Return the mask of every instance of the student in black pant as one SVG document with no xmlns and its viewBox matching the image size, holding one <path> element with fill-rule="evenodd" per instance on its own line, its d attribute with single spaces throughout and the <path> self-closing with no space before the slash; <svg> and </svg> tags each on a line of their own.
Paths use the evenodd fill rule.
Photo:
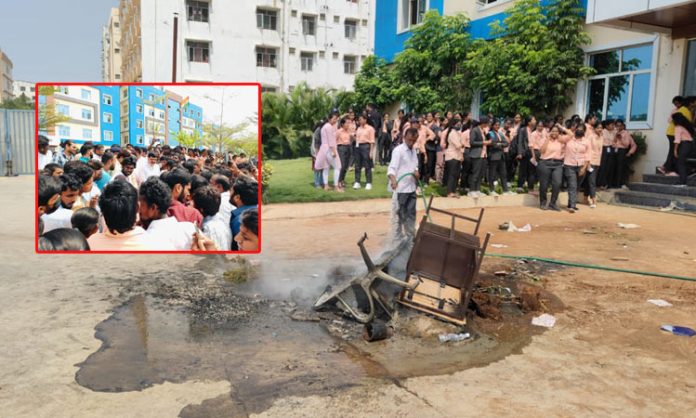
<svg viewBox="0 0 696 418">
<path fill-rule="evenodd" d="M 613 151 L 613 144 L 615 133 L 615 122 L 612 120 L 606 120 L 601 123 L 602 129 L 602 137 L 603 141 L 602 152 L 599 169 L 597 175 L 596 173 L 597 179 L 596 185 L 601 188 L 606 188 L 609 184 L 609 176 L 613 168 L 613 164 L 615 156 L 612 155 Z"/>
<path fill-rule="evenodd" d="M 614 158 L 610 159 L 609 162 L 611 166 L 610 183 L 610 188 L 621 188 L 625 182 L 628 174 L 627 169 L 627 158 L 629 158 L 637 151 L 637 146 L 629 132 L 627 131 L 623 120 L 617 120 L 616 125 L 617 131 L 614 142 Z"/>
<path fill-rule="evenodd" d="M 549 130 L 549 135 L 544 137 L 544 141 L 540 148 L 540 159 L 537 167 L 539 176 L 540 186 L 539 190 L 540 208 L 543 210 L 552 209 L 550 210 L 560 211 L 557 201 L 560 191 L 563 175 L 563 168 L 565 144 L 570 138 L 567 130 L 563 129 L 564 135 L 560 135 L 561 129 L 560 125 L 556 125 Z M 551 199 L 549 203 L 547 200 L 547 193 L 549 185 L 551 185 Z"/>
<path fill-rule="evenodd" d="M 516 158 L 519 163 L 519 173 L 517 182 L 518 192 L 522 192 L 525 181 L 529 191 L 533 191 L 536 180 L 536 167 L 531 163 L 532 155 L 532 151 L 529 142 L 529 138 L 532 132 L 536 127 L 537 122 L 535 116 L 527 116 L 521 123 L 520 127 L 517 133 L 516 143 L 517 147 L 517 154 Z"/>
<path fill-rule="evenodd" d="M 461 119 L 455 119 L 447 123 L 447 128 L 440 133 L 442 147 L 445 149 L 444 155 L 445 163 L 445 171 L 446 175 L 443 180 L 447 187 L 448 197 L 452 197 L 459 198 L 459 194 L 456 193 L 457 183 L 459 179 L 461 167 L 461 160 L 463 159 L 464 145 L 462 141 L 460 129 L 461 129 Z"/>
<path fill-rule="evenodd" d="M 584 128 L 578 128 L 575 132 L 574 137 L 566 143 L 563 168 L 568 190 L 568 210 L 572 213 L 578 210 L 577 205 L 577 197 L 578 185 L 582 183 L 585 175 L 590 164 L 591 156 L 591 143 L 585 136 Z"/>
<path fill-rule="evenodd" d="M 676 113 L 672 115 L 673 122 L 675 126 L 674 153 L 675 160 L 677 161 L 677 171 L 679 175 L 679 180 L 678 187 L 684 187 L 687 185 L 688 177 L 687 159 L 693 150 L 695 132 L 694 127 L 686 117 L 680 113 Z"/>
<path fill-rule="evenodd" d="M 490 141 L 486 139 L 486 136 L 484 130 L 488 128 L 489 119 L 485 116 L 481 118 L 478 126 L 471 129 L 470 138 L 470 147 L 469 157 L 471 158 L 472 172 L 469 178 L 469 196 L 476 198 L 481 197 L 480 188 L 482 176 L 484 146 L 490 145 Z"/>
<path fill-rule="evenodd" d="M 494 120 L 489 131 L 487 137 L 491 144 L 487 147 L 488 167 L 488 183 L 491 196 L 497 196 L 495 189 L 495 181 L 499 180 L 503 192 L 507 194 L 508 190 L 506 178 L 504 155 L 504 149 L 509 145 L 504 135 L 499 132 L 500 128 L 500 121 Z"/>
</svg>

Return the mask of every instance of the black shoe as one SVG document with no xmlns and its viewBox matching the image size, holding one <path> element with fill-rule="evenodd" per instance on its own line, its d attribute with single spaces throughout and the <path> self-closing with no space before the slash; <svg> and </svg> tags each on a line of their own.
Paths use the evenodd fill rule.
<svg viewBox="0 0 696 418">
<path fill-rule="evenodd" d="M 553 204 L 554 205 L 549 205 L 548 208 L 549 210 L 558 211 L 556 212 L 561 212 L 561 210 L 557 205 Z"/>
</svg>

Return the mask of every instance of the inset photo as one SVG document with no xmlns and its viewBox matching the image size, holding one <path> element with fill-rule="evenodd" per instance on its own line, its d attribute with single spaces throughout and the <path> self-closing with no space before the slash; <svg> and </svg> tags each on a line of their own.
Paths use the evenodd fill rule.
<svg viewBox="0 0 696 418">
<path fill-rule="evenodd" d="M 38 83 L 36 105 L 37 156 L 36 161 L 36 251 L 40 253 L 67 252 L 122 253 L 210 252 L 258 253 L 261 249 L 261 222 L 260 87 L 259 83 L 143 84 L 50 84 Z"/>
</svg>

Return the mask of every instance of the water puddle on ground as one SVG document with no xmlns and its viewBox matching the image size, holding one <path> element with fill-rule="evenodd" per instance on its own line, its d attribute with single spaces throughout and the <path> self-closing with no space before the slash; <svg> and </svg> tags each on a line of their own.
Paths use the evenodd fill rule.
<svg viewBox="0 0 696 418">
<path fill-rule="evenodd" d="M 96 326 L 96 337 L 103 342 L 101 348 L 80 364 L 75 380 L 86 388 L 103 392 L 138 391 L 166 381 L 175 383 L 195 380 L 230 381 L 232 388 L 230 394 L 185 407 L 180 416 L 243 416 L 268 409 L 274 400 L 282 397 L 330 394 L 352 386 L 397 381 L 414 376 L 446 374 L 472 367 L 482 366 L 519 352 L 540 330 L 529 327 L 529 315 L 519 316 L 518 320 L 501 322 L 477 319 L 468 328 L 475 336 L 468 342 L 441 344 L 436 334 L 449 331 L 448 325 L 418 314 L 402 310 L 400 325 L 391 339 L 368 344 L 360 338 L 361 325 L 338 317 L 319 320 L 308 310 L 283 301 L 266 301 L 255 304 L 249 316 L 226 318 L 202 315 L 200 304 L 184 306 L 162 297 L 141 294 L 133 297 L 113 311 L 111 316 Z M 203 303 L 233 304 L 252 296 L 236 296 Z M 298 311 L 307 318 L 298 320 Z"/>
</svg>

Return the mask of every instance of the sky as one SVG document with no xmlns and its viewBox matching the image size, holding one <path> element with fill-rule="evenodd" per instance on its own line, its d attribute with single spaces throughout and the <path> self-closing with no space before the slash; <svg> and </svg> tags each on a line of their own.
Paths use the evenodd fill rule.
<svg viewBox="0 0 696 418">
<path fill-rule="evenodd" d="M 34 82 L 67 81 L 86 82 L 101 81 L 101 27 L 107 23 L 111 7 L 117 7 L 119 0 L 0 0 L 0 49 L 7 54 L 13 62 L 13 79 Z"/>
<path fill-rule="evenodd" d="M 203 116 L 204 122 L 220 123 L 221 107 L 220 102 L 224 102 L 224 107 L 222 110 L 222 119 L 225 125 L 232 126 L 244 122 L 258 111 L 258 86 L 164 86 L 164 88 L 180 95 L 190 97 L 190 103 L 203 107 Z M 248 126 L 247 131 L 257 132 L 257 126 Z"/>
</svg>

